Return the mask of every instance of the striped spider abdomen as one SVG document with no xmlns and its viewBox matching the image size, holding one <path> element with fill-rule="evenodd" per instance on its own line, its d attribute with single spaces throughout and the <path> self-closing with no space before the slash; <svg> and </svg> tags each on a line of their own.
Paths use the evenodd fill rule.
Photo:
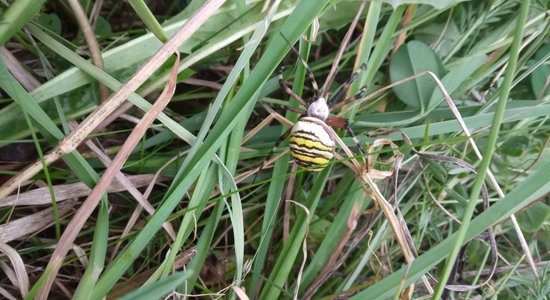
<svg viewBox="0 0 550 300">
<path fill-rule="evenodd" d="M 313 168 L 309 171 L 322 171 L 334 156 L 335 143 L 333 138 L 329 132 L 330 128 L 321 120 L 315 117 L 301 117 L 293 126 L 290 133 L 290 154 L 298 165 L 305 168 Z"/>
</svg>

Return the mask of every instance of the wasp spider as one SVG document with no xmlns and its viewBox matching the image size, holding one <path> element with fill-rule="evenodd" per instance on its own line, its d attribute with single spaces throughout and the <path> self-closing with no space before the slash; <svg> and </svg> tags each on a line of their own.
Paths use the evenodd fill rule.
<svg viewBox="0 0 550 300">
<path fill-rule="evenodd" d="M 338 90 L 327 100 L 327 95 L 321 94 L 312 71 L 304 60 L 292 46 L 291 48 L 298 56 L 304 66 L 311 81 L 314 92 L 313 101 L 309 103 L 304 100 L 290 89 L 286 84 L 281 75 L 279 77 L 279 81 L 282 88 L 288 95 L 295 99 L 302 105 L 307 108 L 307 111 L 296 109 L 289 109 L 306 116 L 301 117 L 297 122 L 278 139 L 271 152 L 266 159 L 266 162 L 270 158 L 280 143 L 290 136 L 290 153 L 296 163 L 301 167 L 306 168 L 311 171 L 320 171 L 324 169 L 334 156 L 335 144 L 335 140 L 334 131 L 328 126 L 334 126 L 343 129 L 347 131 L 365 155 L 366 151 L 354 134 L 349 124 L 349 120 L 342 118 L 329 116 L 330 112 L 335 109 L 339 108 L 348 103 L 364 96 L 366 88 L 362 88 L 357 94 L 336 104 L 336 103 L 353 82 L 361 71 L 366 70 L 366 64 L 362 64 L 358 70 L 352 74 L 348 80 L 338 88 Z"/>
</svg>

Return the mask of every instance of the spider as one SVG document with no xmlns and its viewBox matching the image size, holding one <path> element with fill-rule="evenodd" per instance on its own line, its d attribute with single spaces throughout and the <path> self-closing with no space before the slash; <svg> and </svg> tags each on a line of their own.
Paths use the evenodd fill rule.
<svg viewBox="0 0 550 300">
<path fill-rule="evenodd" d="M 336 103 L 342 96 L 344 92 L 353 82 L 361 71 L 366 70 L 366 65 L 364 62 L 356 72 L 352 73 L 349 79 L 339 87 L 335 93 L 327 99 L 327 95 L 320 94 L 318 86 L 312 71 L 296 49 L 290 45 L 292 50 L 296 53 L 304 66 L 311 81 L 314 92 L 313 101 L 309 104 L 289 88 L 280 74 L 279 77 L 279 82 L 282 88 L 288 95 L 296 100 L 302 105 L 307 108 L 307 111 L 291 108 L 287 108 L 290 110 L 306 116 L 302 117 L 276 141 L 275 145 L 266 159 L 267 162 L 281 142 L 285 140 L 290 136 L 289 142 L 290 146 L 290 154 L 299 166 L 315 172 L 322 171 L 334 157 L 335 143 L 335 132 L 328 126 L 333 126 L 346 130 L 363 154 L 368 153 L 361 143 L 360 143 L 350 127 L 348 119 L 328 116 L 330 112 L 364 96 L 366 91 L 365 87 L 361 88 L 357 94 L 338 103 Z"/>
</svg>

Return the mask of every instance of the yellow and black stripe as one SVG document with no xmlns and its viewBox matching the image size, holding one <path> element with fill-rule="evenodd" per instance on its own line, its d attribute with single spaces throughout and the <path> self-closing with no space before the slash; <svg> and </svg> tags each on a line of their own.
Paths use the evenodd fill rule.
<svg viewBox="0 0 550 300">
<path fill-rule="evenodd" d="M 291 136 L 289 140 L 290 144 L 290 151 L 291 155 L 299 166 L 306 168 L 318 166 L 317 168 L 309 169 L 312 171 L 322 171 L 334 156 L 334 142 L 324 128 L 316 122 L 312 122 L 306 118 L 302 118 L 296 123 L 291 132 Z"/>
</svg>

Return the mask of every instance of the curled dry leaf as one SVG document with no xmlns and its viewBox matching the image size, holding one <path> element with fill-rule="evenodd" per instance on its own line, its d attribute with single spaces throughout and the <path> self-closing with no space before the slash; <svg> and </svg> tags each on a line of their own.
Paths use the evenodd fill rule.
<svg viewBox="0 0 550 300">
<path fill-rule="evenodd" d="M 14 273 L 17 280 L 14 285 L 19 287 L 22 296 L 24 297 L 28 294 L 29 288 L 29 280 L 25 266 L 23 261 L 19 254 L 16 250 L 12 248 L 8 245 L 0 242 L 0 252 L 6 255 L 12 264 Z"/>
</svg>

